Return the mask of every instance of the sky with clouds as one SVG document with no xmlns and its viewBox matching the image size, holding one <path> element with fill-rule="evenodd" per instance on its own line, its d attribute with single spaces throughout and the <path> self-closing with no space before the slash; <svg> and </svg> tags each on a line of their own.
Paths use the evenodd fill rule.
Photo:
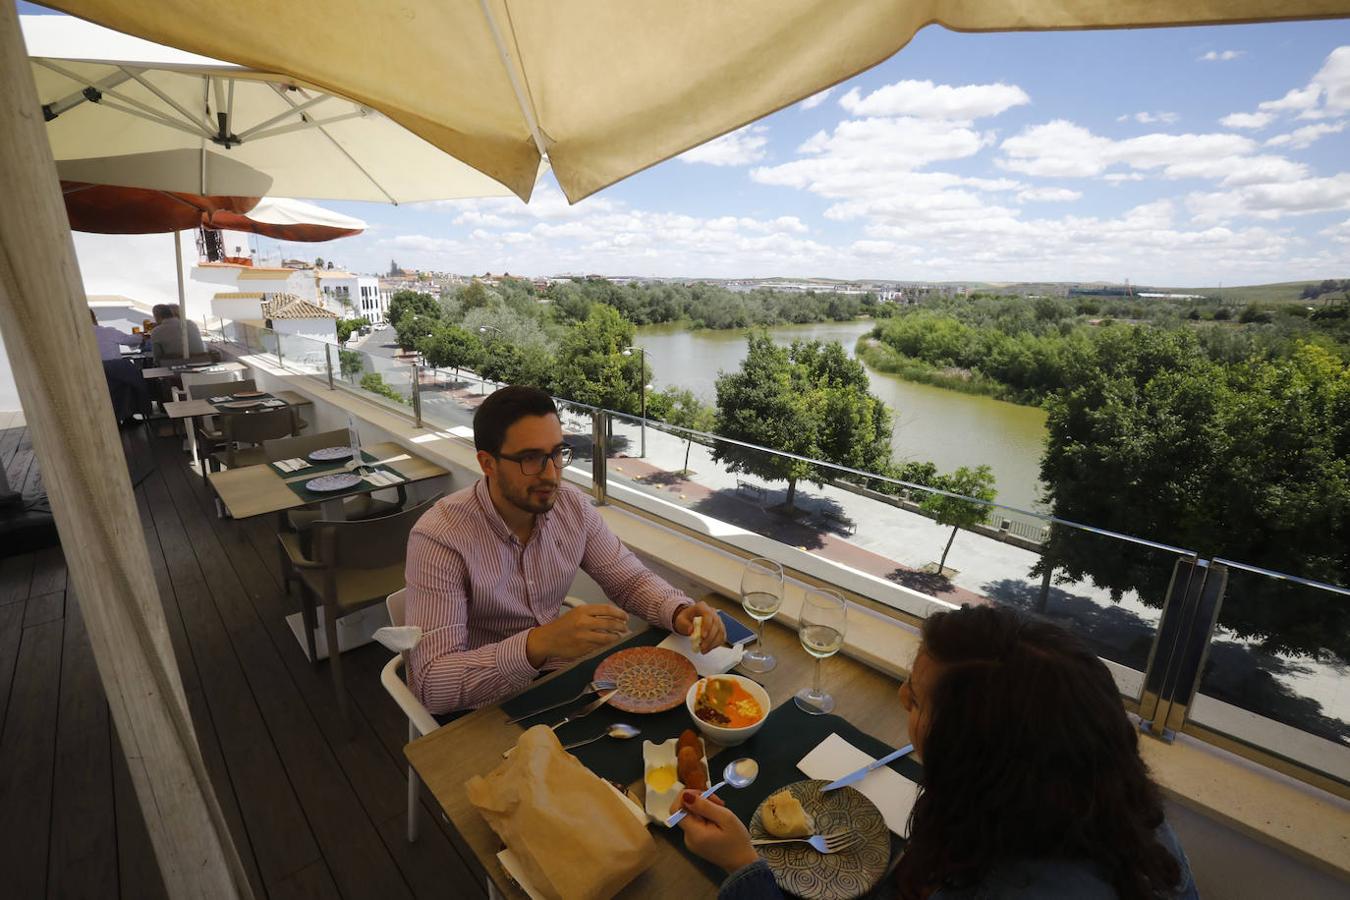
<svg viewBox="0 0 1350 900">
<path fill-rule="evenodd" d="M 264 245 L 266 250 L 334 259 L 357 271 L 384 271 L 392 258 L 403 266 L 462 272 L 728 277 L 801 276 L 919 280 L 1107 280 L 1166 286 L 1206 286 L 1350 276 L 1350 20 L 1202 28 L 977 35 L 926 28 L 897 56 L 836 87 L 626 180 L 572 207 L 547 175 L 528 207 L 513 198 L 388 206 L 325 202 L 372 225 L 364 235 L 328 245 Z M 98 257 L 115 245 L 102 239 L 81 241 L 81 259 Z"/>
</svg>

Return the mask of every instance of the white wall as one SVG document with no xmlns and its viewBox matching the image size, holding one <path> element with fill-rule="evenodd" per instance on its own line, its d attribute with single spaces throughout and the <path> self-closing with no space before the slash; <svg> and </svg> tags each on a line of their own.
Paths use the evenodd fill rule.
<svg viewBox="0 0 1350 900">
<path fill-rule="evenodd" d="M 335 319 L 272 319 L 273 330 L 283 334 L 295 335 L 314 340 L 337 344 L 337 336 Z"/>
<path fill-rule="evenodd" d="M 229 299 L 213 299 L 211 306 L 211 314 L 213 318 L 218 317 L 226 319 L 249 321 L 262 319 L 261 304 L 261 298 L 231 298 Z"/>
<path fill-rule="evenodd" d="M 9 412 L 21 410 L 17 386 L 15 384 L 8 357 L 3 344 L 4 340 L 0 339 L 0 412 Z"/>
</svg>

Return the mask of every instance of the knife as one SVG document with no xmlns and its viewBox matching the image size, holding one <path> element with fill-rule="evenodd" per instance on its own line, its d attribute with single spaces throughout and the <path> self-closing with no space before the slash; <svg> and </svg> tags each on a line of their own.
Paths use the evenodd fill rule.
<svg viewBox="0 0 1350 900">
<path fill-rule="evenodd" d="M 550 728 L 555 731 L 564 725 L 585 717 L 608 703 L 620 691 L 616 689 L 603 694 L 597 699 L 581 709 L 577 712 L 565 718 L 561 721 Z"/>
<path fill-rule="evenodd" d="M 913 744 L 909 744 L 821 788 L 822 793 L 854 784 L 873 771 L 912 752 L 914 748 Z"/>
</svg>

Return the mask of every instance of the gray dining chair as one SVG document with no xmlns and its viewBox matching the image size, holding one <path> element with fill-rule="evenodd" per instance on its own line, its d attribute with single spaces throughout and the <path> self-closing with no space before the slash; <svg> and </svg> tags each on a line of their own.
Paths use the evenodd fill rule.
<svg viewBox="0 0 1350 900">
<path fill-rule="evenodd" d="M 219 417 L 224 446 L 209 457 L 226 468 L 234 468 L 267 463 L 268 459 L 262 444 L 268 440 L 295 435 L 295 420 L 289 407 L 253 411 L 222 412 Z"/>
</svg>

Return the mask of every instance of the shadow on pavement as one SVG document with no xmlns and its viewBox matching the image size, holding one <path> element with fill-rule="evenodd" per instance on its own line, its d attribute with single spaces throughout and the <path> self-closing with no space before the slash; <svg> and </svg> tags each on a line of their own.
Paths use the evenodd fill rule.
<svg viewBox="0 0 1350 900">
<path fill-rule="evenodd" d="M 806 523 L 765 510 L 755 502 L 748 501 L 733 489 L 721 489 L 693 504 L 691 508 L 698 512 L 783 543 L 812 550 L 821 548 L 824 544 L 819 530 Z"/>
</svg>

